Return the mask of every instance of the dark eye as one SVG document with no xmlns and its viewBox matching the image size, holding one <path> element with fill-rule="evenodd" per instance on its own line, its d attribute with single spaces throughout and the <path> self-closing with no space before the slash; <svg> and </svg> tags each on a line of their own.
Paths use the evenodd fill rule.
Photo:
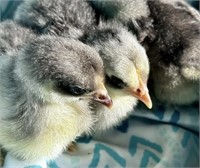
<svg viewBox="0 0 200 168">
<path fill-rule="evenodd" d="M 87 92 L 86 91 L 86 90 L 81 88 L 77 86 L 73 86 L 69 87 L 69 92 L 73 95 L 81 95 Z"/>
<path fill-rule="evenodd" d="M 128 85 L 121 80 L 121 79 L 117 77 L 112 75 L 111 77 L 106 76 L 107 82 L 108 82 L 115 87 L 119 88 L 120 89 L 121 89 L 127 86 Z"/>
<path fill-rule="evenodd" d="M 71 86 L 66 84 L 62 82 L 58 82 L 56 86 L 57 90 L 62 93 L 65 94 L 70 94 L 76 96 L 81 95 L 87 92 L 86 91 L 86 90 L 78 86 Z"/>
</svg>

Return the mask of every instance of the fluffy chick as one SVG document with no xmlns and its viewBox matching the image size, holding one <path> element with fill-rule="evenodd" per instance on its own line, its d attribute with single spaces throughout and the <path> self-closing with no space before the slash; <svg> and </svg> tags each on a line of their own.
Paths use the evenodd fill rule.
<svg viewBox="0 0 200 168">
<path fill-rule="evenodd" d="M 90 108 L 90 102 L 95 101 L 108 106 L 112 104 L 110 99 L 104 86 L 104 79 L 103 64 L 97 52 L 88 46 L 80 42 L 73 40 L 50 36 L 42 36 L 32 40 L 21 50 L 17 53 L 12 54 L 17 56 L 7 55 L 1 57 L 0 68 L 0 122 L 0 145 L 15 157 L 28 161 L 47 160 L 55 158 L 72 141 L 83 133 L 89 133 L 94 121 L 94 116 Z"/>
<path fill-rule="evenodd" d="M 0 22 L 0 54 L 3 55 L 18 51 L 18 50 L 24 46 L 24 44 L 32 38 L 35 37 L 35 36 L 31 30 L 23 27 L 19 25 L 15 22 L 10 20 L 5 20 L 7 21 Z"/>
<path fill-rule="evenodd" d="M 143 101 L 150 109 L 152 106 L 151 100 L 147 88 L 147 83 L 149 72 L 149 64 L 148 59 L 146 53 L 144 49 L 138 42 L 135 36 L 128 32 L 127 29 L 117 22 L 104 23 L 102 22 L 99 26 L 85 33 L 80 39 L 80 40 L 89 45 L 93 46 L 99 53 L 104 63 L 104 67 L 105 73 L 107 77 L 106 86 L 110 96 L 112 97 L 113 103 L 112 109 L 108 109 L 101 106 L 96 107 L 96 115 L 98 116 L 98 120 L 94 126 L 96 130 L 104 130 L 114 126 L 118 124 L 127 117 L 128 117 L 137 103 L 137 99 Z"/>
<path fill-rule="evenodd" d="M 200 68 L 200 38 L 199 40 L 200 32 L 200 14 L 196 10 L 189 6 L 185 1 L 179 0 L 168 1 L 166 0 L 158 0 L 156 1 L 148 1 L 148 5 L 151 13 L 150 15 L 154 20 L 154 29 L 155 39 L 148 44 L 149 51 L 147 52 L 149 57 L 151 65 L 151 73 L 150 77 L 152 82 L 152 86 L 157 99 L 163 102 L 170 104 L 186 105 L 190 104 L 199 100 L 199 90 Z"/>
<path fill-rule="evenodd" d="M 30 0 L 28 1 L 24 1 L 18 8 L 15 14 L 14 19 L 25 26 L 29 27 L 33 29 L 38 33 L 47 33 L 53 35 L 64 35 L 65 37 L 76 38 L 83 34 L 83 30 L 88 29 L 95 21 L 95 15 L 92 8 L 87 3 L 82 0 Z"/>
</svg>

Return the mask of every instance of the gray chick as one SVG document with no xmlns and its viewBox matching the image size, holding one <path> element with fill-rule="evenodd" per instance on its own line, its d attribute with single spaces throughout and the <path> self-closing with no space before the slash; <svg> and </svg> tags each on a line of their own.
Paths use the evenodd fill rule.
<svg viewBox="0 0 200 168">
<path fill-rule="evenodd" d="M 91 131 L 95 118 L 90 108 L 90 104 L 94 101 L 108 106 L 112 106 L 112 101 L 108 95 L 104 85 L 104 79 L 103 64 L 97 52 L 88 46 L 78 41 L 50 36 L 41 36 L 41 37 L 33 39 L 18 52 L 7 55 L 1 57 L 0 66 L 0 122 L 0 145 L 15 157 L 28 161 L 47 160 L 52 159 L 59 155 L 63 149 L 83 133 L 88 133 Z"/>
<path fill-rule="evenodd" d="M 158 0 L 154 1 L 150 0 L 146 1 L 139 1 L 135 0 L 131 2 L 129 1 L 105 1 L 99 0 L 97 1 L 91 1 L 93 8 L 101 15 L 105 17 L 109 20 L 116 19 L 120 21 L 136 34 L 139 41 L 146 47 L 151 69 L 149 84 L 151 94 L 155 94 L 155 97 L 162 102 L 165 102 L 169 104 L 175 104 L 186 105 L 198 101 L 199 90 L 198 88 L 200 76 L 200 45 L 199 34 L 200 14 L 191 7 L 183 0 L 174 0 L 170 1 L 164 0 Z M 106 10 L 109 8 L 113 8 L 114 12 Z"/>
<path fill-rule="evenodd" d="M 200 14 L 196 10 L 189 6 L 185 1 L 181 0 L 175 0 L 171 1 L 163 0 L 159 0 L 155 1 L 148 1 L 148 5 L 151 13 L 150 15 L 154 20 L 153 24 L 154 28 L 155 39 L 147 43 L 149 49 L 147 53 L 149 57 L 151 64 L 151 75 L 152 87 L 156 96 L 160 101 L 165 102 L 169 104 L 173 104 L 186 105 L 198 101 L 199 97 L 199 90 L 200 68 L 200 28 L 199 30 L 200 22 Z"/>
<path fill-rule="evenodd" d="M 104 68 L 107 79 L 106 82 L 106 87 L 110 96 L 112 97 L 113 103 L 112 109 L 108 109 L 101 106 L 96 107 L 96 114 L 98 117 L 97 121 L 95 125 L 95 130 L 105 130 L 121 123 L 124 119 L 128 117 L 133 110 L 137 103 L 138 99 L 145 103 L 150 109 L 152 107 L 152 103 L 148 92 L 147 83 L 149 72 L 149 63 L 148 58 L 144 49 L 138 42 L 136 36 L 134 36 L 121 24 L 117 22 L 109 22 L 111 23 L 100 22 L 100 25 L 89 30 L 79 39 L 89 45 L 94 47 L 99 53 L 104 63 Z"/>
<path fill-rule="evenodd" d="M 25 28 L 19 25 L 15 22 L 10 20 L 6 20 L 2 22 L 0 22 L 0 55 L 4 54 L 3 55 L 18 51 L 20 49 L 26 44 L 26 42 L 35 37 L 34 33 L 29 29 L 27 28 Z"/>
<path fill-rule="evenodd" d="M 14 19 L 19 23 L 25 26 L 35 30 L 35 32 L 40 33 L 47 33 L 53 35 L 64 35 L 65 37 L 76 38 L 83 34 L 83 31 L 88 28 L 96 22 L 95 17 L 93 10 L 90 5 L 82 0 L 29 0 L 23 2 L 18 8 L 15 14 Z"/>
</svg>

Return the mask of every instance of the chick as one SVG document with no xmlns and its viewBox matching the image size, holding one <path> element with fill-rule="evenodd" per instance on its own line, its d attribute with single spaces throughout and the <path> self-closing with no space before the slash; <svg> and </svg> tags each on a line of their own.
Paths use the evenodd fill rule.
<svg viewBox="0 0 200 168">
<path fill-rule="evenodd" d="M 42 36 L 31 40 L 17 53 L 14 52 L 10 55 L 1 56 L 0 67 L 0 122 L 0 145 L 15 157 L 24 160 L 28 161 L 47 160 L 52 159 L 59 155 L 63 149 L 83 133 L 90 133 L 95 117 L 90 108 L 90 103 L 94 101 L 111 107 L 112 102 L 104 86 L 104 79 L 103 64 L 97 52 L 88 46 L 78 41 L 50 36 Z"/>
<path fill-rule="evenodd" d="M 26 42 L 30 40 L 30 39 L 35 37 L 34 33 L 29 29 L 23 27 L 19 25 L 15 22 L 10 20 L 6 20 L 2 22 L 0 22 L 0 55 L 4 54 L 3 55 L 18 51 L 19 49 L 23 47 Z"/>
<path fill-rule="evenodd" d="M 189 6 L 185 1 L 179 0 L 170 1 L 164 0 L 159 0 L 155 1 L 148 1 L 148 5 L 151 13 L 150 15 L 154 20 L 154 27 L 155 39 L 148 43 L 148 55 L 150 60 L 151 66 L 151 73 L 150 77 L 152 82 L 152 87 L 157 99 L 168 104 L 188 105 L 199 100 L 199 90 L 200 68 L 200 38 L 199 40 L 200 32 L 200 14 L 196 10 Z"/>
<path fill-rule="evenodd" d="M 198 84 L 199 86 L 200 72 L 200 58 L 199 54 L 200 52 L 199 43 L 200 45 L 199 34 L 200 14 L 186 3 L 184 0 L 174 0 L 170 1 L 164 0 L 158 0 L 154 1 L 150 0 L 146 1 L 142 0 L 140 2 L 136 0 L 130 1 L 107 1 L 99 0 L 97 1 L 91 1 L 90 3 L 99 15 L 103 16 L 109 20 L 116 19 L 124 24 L 137 35 L 138 41 L 144 45 L 147 51 L 147 54 L 149 58 L 151 69 L 149 84 L 151 92 L 160 101 L 169 104 L 173 104 L 186 105 L 198 101 L 199 93 Z M 108 11 L 108 8 L 113 8 L 113 10 Z"/>
<path fill-rule="evenodd" d="M 123 26 L 117 22 L 108 22 L 110 23 L 101 22 L 99 26 L 92 29 L 85 33 L 80 39 L 80 40 L 89 45 L 94 47 L 99 53 L 104 63 L 104 68 L 107 79 L 106 82 L 106 87 L 110 96 L 112 97 L 113 103 L 112 109 L 108 109 L 101 106 L 97 106 L 95 110 L 98 117 L 97 121 L 95 124 L 95 130 L 105 130 L 119 124 L 123 120 L 132 112 L 137 103 L 137 98 L 143 102 L 150 108 L 152 107 L 152 103 L 148 92 L 147 83 L 149 72 L 149 64 L 148 59 L 146 53 L 144 49 L 138 42 L 135 36 L 134 36 Z"/>
<path fill-rule="evenodd" d="M 84 30 L 89 28 L 93 24 L 96 22 L 94 13 L 92 8 L 87 3 L 82 0 L 45 0 L 30 0 L 28 1 L 24 1 L 18 8 L 15 14 L 14 19 L 19 23 L 25 26 L 29 27 L 33 29 L 38 33 L 47 33 L 53 35 L 64 35 L 65 37 L 76 38 L 82 35 Z"/>
</svg>

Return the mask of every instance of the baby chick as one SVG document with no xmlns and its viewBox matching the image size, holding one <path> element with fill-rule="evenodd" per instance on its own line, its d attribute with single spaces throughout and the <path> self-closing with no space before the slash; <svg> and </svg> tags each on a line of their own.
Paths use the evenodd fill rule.
<svg viewBox="0 0 200 168">
<path fill-rule="evenodd" d="M 128 32 L 126 28 L 121 25 L 120 23 L 116 22 L 105 23 L 101 22 L 99 26 L 85 33 L 80 39 L 80 40 L 89 45 L 94 47 L 99 53 L 104 63 L 104 68 L 107 79 L 106 83 L 106 87 L 113 101 L 112 109 L 107 109 L 102 106 L 98 106 L 96 109 L 96 115 L 99 117 L 94 127 L 97 130 L 104 130 L 109 128 L 118 124 L 123 120 L 130 114 L 137 103 L 137 98 L 143 102 L 150 108 L 152 107 L 152 103 L 148 92 L 147 83 L 149 72 L 149 64 L 148 59 L 146 53 L 144 49 L 138 42 L 135 36 Z"/>
<path fill-rule="evenodd" d="M 200 32 L 200 14 L 196 10 L 189 6 L 185 1 L 179 0 L 170 1 L 164 0 L 158 0 L 156 1 L 148 1 L 148 5 L 151 13 L 150 15 L 154 20 L 154 27 L 155 39 L 148 44 L 148 54 L 151 64 L 151 73 L 150 77 L 152 81 L 152 86 L 156 96 L 160 101 L 165 102 L 169 104 L 187 105 L 199 100 L 199 90 L 200 68 L 200 38 L 199 40 Z"/>
<path fill-rule="evenodd" d="M 18 50 L 24 46 L 24 44 L 32 38 L 35 37 L 35 36 L 31 30 L 23 27 L 19 25 L 13 21 L 9 20 L 5 20 L 7 21 L 0 22 L 0 54 L 3 55 L 18 51 Z"/>
<path fill-rule="evenodd" d="M 29 27 L 33 29 L 38 33 L 47 33 L 53 35 L 65 35 L 65 37 L 76 38 L 83 34 L 83 30 L 88 29 L 91 25 L 95 23 L 95 15 L 92 8 L 87 3 L 82 0 L 29 0 L 23 2 L 18 8 L 15 14 L 14 19 L 18 22 L 25 26 Z"/>
<path fill-rule="evenodd" d="M 110 107 L 112 102 L 104 86 L 104 79 L 103 64 L 97 52 L 88 46 L 78 41 L 50 36 L 41 36 L 41 37 L 33 39 L 25 45 L 23 49 L 16 53 L 14 52 L 10 55 L 1 56 L 0 67 L 0 122 L 0 145 L 14 156 L 20 159 L 28 161 L 47 160 L 55 158 L 67 145 L 83 133 L 89 133 L 93 124 L 95 117 L 90 108 L 90 103 L 94 101 Z"/>
</svg>

